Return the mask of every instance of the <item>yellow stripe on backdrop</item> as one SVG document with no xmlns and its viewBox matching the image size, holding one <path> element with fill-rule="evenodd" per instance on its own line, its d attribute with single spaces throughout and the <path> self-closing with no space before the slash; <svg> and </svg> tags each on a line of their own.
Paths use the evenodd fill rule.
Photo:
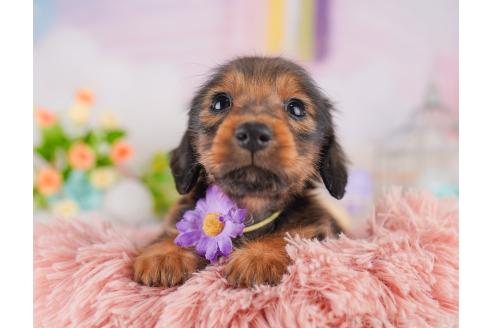
<svg viewBox="0 0 492 328">
<path fill-rule="evenodd" d="M 276 54 L 280 53 L 283 49 L 284 35 L 284 22 L 285 4 L 285 0 L 269 0 L 268 12 L 267 29 L 267 48 L 268 52 Z"/>
<path fill-rule="evenodd" d="M 299 43 L 299 54 L 301 58 L 305 59 L 309 59 L 313 58 L 314 34 L 314 0 L 302 0 L 300 7 L 300 14 L 299 37 L 298 41 Z"/>
</svg>

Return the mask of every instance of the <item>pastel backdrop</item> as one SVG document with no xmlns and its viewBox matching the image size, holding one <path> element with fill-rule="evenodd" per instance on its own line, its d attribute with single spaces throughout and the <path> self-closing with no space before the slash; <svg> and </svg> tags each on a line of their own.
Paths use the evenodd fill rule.
<svg viewBox="0 0 492 328">
<path fill-rule="evenodd" d="M 82 87 L 91 89 L 97 97 L 92 110 L 96 113 L 113 111 L 128 131 L 127 139 L 135 148 L 132 165 L 135 170 L 143 167 L 156 151 L 169 150 L 177 144 L 185 128 L 187 107 L 193 93 L 214 66 L 239 55 L 283 55 L 304 65 L 337 107 L 336 121 L 341 141 L 352 162 L 348 197 L 343 204 L 356 217 L 368 212 L 373 196 L 386 184 L 380 177 L 384 167 L 378 163 L 379 150 L 416 115 L 429 104 L 429 97 L 438 97 L 438 108 L 443 108 L 451 123 L 448 128 L 456 132 L 451 138 L 432 137 L 439 141 L 436 149 L 448 147 L 457 156 L 458 68 L 458 0 L 412 1 L 273 0 L 265 1 L 188 0 L 184 1 L 143 0 L 138 2 L 101 0 L 34 0 L 34 105 L 47 107 L 56 113 L 64 112 L 75 91 Z M 446 188 L 457 191 L 457 161 L 451 160 L 441 165 L 449 165 Z M 413 180 L 403 182 L 409 186 L 432 185 Z M 426 128 L 434 132 L 434 125 L 427 123 Z M 433 180 L 432 173 L 424 179 Z"/>
</svg>

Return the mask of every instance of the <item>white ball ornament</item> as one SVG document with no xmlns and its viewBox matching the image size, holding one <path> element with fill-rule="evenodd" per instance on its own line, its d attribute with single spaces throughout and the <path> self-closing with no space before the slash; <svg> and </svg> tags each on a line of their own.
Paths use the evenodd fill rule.
<svg viewBox="0 0 492 328">
<path fill-rule="evenodd" d="M 115 185 L 108 189 L 104 197 L 103 206 L 104 212 L 116 220 L 127 224 L 136 225 L 149 221 L 152 217 L 152 199 L 149 191 L 136 179 L 125 178 L 118 181 Z"/>
</svg>

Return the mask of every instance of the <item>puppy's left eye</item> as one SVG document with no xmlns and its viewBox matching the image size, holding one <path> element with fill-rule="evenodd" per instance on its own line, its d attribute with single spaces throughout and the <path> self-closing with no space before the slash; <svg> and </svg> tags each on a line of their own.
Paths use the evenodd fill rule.
<svg viewBox="0 0 492 328">
<path fill-rule="evenodd" d="M 232 101 L 230 96 L 226 93 L 219 93 L 214 96 L 211 106 L 211 111 L 217 113 L 222 111 L 230 107 L 231 107 Z"/>
<path fill-rule="evenodd" d="M 294 118 L 299 119 L 303 118 L 306 114 L 304 103 L 301 100 L 297 99 L 291 99 L 285 104 L 285 108 L 289 115 L 293 117 Z"/>
</svg>

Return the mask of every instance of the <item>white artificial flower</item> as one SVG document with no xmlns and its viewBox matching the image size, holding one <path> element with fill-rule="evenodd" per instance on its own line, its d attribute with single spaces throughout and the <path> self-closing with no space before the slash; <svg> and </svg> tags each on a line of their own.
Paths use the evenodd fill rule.
<svg viewBox="0 0 492 328">
<path fill-rule="evenodd" d="M 69 199 L 65 199 L 58 201 L 53 207 L 53 212 L 54 214 L 63 218 L 70 218 L 74 216 L 79 212 L 79 208 L 77 204 L 73 201 Z"/>
<path fill-rule="evenodd" d="M 103 112 L 100 118 L 100 123 L 102 128 L 106 130 L 110 130 L 118 128 L 119 124 L 118 120 L 116 116 L 113 112 L 107 111 Z"/>
<path fill-rule="evenodd" d="M 88 105 L 80 102 L 76 102 L 69 110 L 68 116 L 72 122 L 78 125 L 83 125 L 87 124 L 89 120 L 90 108 Z"/>
<path fill-rule="evenodd" d="M 101 189 L 105 189 L 112 185 L 115 182 L 116 178 L 116 173 L 114 169 L 112 168 L 98 168 L 93 171 L 90 175 L 90 181 L 94 187 Z"/>
</svg>

